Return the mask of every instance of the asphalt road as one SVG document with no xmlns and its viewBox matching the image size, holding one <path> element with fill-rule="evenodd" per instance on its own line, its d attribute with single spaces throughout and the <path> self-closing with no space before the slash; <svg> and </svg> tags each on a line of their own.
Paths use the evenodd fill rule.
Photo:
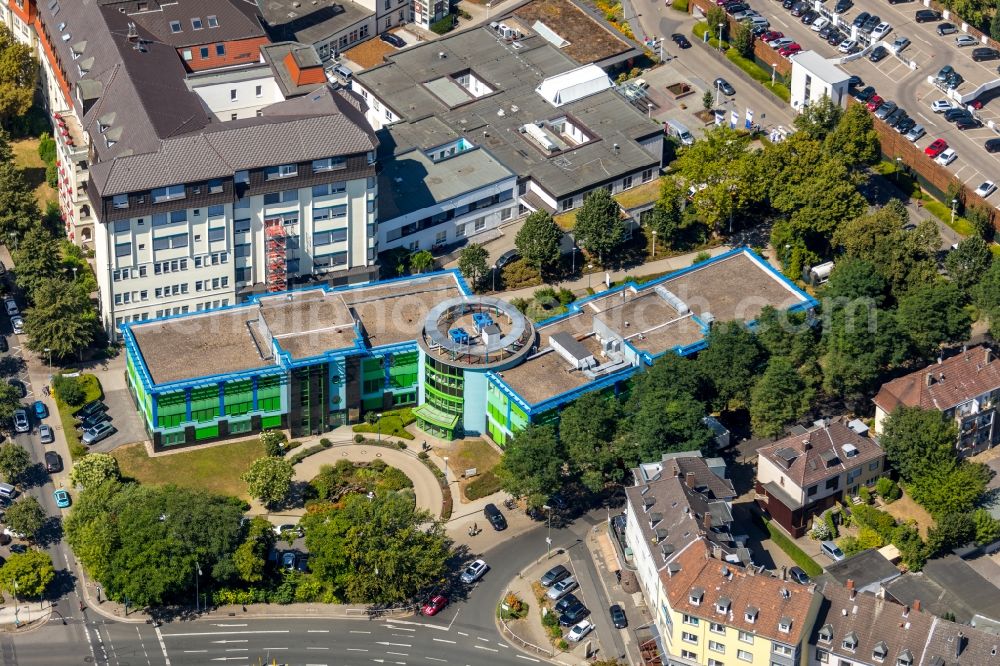
<svg viewBox="0 0 1000 666">
<path fill-rule="evenodd" d="M 194 621 L 175 621 L 158 626 L 110 621 L 88 610 L 80 614 L 76 595 L 71 593 L 56 607 L 69 615 L 65 626 L 57 613 L 43 628 L 11 639 L 0 637 L 0 665 L 5 666 L 49 666 L 53 664 L 94 663 L 115 666 L 170 666 L 214 663 L 255 664 L 273 659 L 282 664 L 312 665 L 389 664 L 514 664 L 541 663 L 540 659 L 513 648 L 499 635 L 494 622 L 495 608 L 508 582 L 524 567 L 545 554 L 547 527 L 540 525 L 526 533 L 503 542 L 484 553 L 468 553 L 468 558 L 483 557 L 492 567 L 476 585 L 448 590 L 453 602 L 436 617 L 415 616 L 396 620 L 365 620 L 269 619 L 208 615 Z M 598 510 L 561 529 L 552 528 L 553 548 L 569 548 L 575 568 L 585 581 L 585 595 L 598 626 L 608 625 L 606 594 L 583 541 L 594 526 L 603 523 L 604 513 Z M 52 551 L 58 556 L 63 547 L 55 546 Z M 599 633 L 602 644 L 609 632 Z"/>
</svg>

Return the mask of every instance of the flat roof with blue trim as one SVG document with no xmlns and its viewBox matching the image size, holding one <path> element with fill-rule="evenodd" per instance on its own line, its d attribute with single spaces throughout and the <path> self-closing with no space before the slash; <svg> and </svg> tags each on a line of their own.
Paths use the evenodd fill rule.
<svg viewBox="0 0 1000 666">
<path fill-rule="evenodd" d="M 807 309 L 816 305 L 816 301 L 785 278 L 764 260 L 748 249 L 739 248 L 640 286 L 632 282 L 575 302 L 567 313 L 542 322 L 536 326 L 539 336 L 537 352 L 524 362 L 492 377 L 494 382 L 501 382 L 527 405 L 552 407 L 554 399 L 564 395 L 569 400 L 581 392 L 589 391 L 588 385 L 613 375 L 625 378 L 639 365 L 670 351 L 686 355 L 702 348 L 711 322 L 739 320 L 752 324 L 766 305 L 783 310 Z M 594 364 L 584 368 L 550 344 L 550 338 L 558 333 L 567 333 L 582 344 L 594 356 Z"/>
<path fill-rule="evenodd" d="M 470 293 L 465 284 L 455 270 L 337 289 L 321 286 L 252 297 L 247 303 L 215 310 L 127 324 L 122 327 L 134 355 L 143 366 L 139 374 L 154 386 L 181 384 L 209 377 L 221 380 L 250 371 L 288 368 L 308 359 L 318 362 L 331 355 L 348 355 L 370 349 L 389 348 L 404 343 L 414 343 L 427 312 L 440 301 Z"/>
</svg>

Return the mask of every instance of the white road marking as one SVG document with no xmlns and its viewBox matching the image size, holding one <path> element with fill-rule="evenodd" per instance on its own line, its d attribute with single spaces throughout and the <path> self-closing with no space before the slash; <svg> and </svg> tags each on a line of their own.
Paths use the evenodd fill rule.
<svg viewBox="0 0 1000 666">
<path fill-rule="evenodd" d="M 329 633 L 329 630 L 307 630 L 307 633 Z"/>
<path fill-rule="evenodd" d="M 220 632 L 196 632 L 180 633 L 160 634 L 164 637 L 181 637 L 202 636 L 225 635 L 245 635 L 249 634 L 253 635 L 262 634 L 285 634 L 290 633 L 290 630 L 258 630 L 254 631 Z M 157 631 L 158 635 L 161 632 Z"/>
<path fill-rule="evenodd" d="M 250 649 L 248 648 L 229 648 L 225 649 L 226 652 L 247 651 Z"/>
<path fill-rule="evenodd" d="M 425 659 L 433 661 L 442 662 L 446 663 L 447 661 L 446 659 L 431 657 L 427 656 L 429 657 L 425 657 Z"/>
<path fill-rule="evenodd" d="M 261 648 L 266 651 L 286 650 L 290 649 L 287 647 L 269 647 L 265 648 Z"/>
<path fill-rule="evenodd" d="M 241 660 L 246 660 L 249 658 L 246 656 L 242 657 L 225 657 L 213 658 L 212 661 L 220 661 Z"/>
<path fill-rule="evenodd" d="M 159 628 L 155 626 L 154 630 L 158 641 L 162 651 L 166 666 L 170 666 L 170 662 L 163 638 L 163 636 Z"/>
<path fill-rule="evenodd" d="M 327 647 L 308 647 L 305 649 L 310 650 L 327 650 L 331 648 Z"/>
<path fill-rule="evenodd" d="M 368 652 L 369 650 L 368 649 L 356 648 L 346 648 L 347 651 L 349 651 Z"/>
<path fill-rule="evenodd" d="M 206 653 L 209 651 L 207 650 L 185 650 L 182 652 L 187 653 Z"/>
<path fill-rule="evenodd" d="M 477 640 L 484 642 L 490 642 L 490 640 L 486 638 L 481 637 L 477 637 Z"/>
<path fill-rule="evenodd" d="M 378 641 L 376 644 L 388 646 L 401 647 L 412 647 L 412 645 L 410 644 L 397 643 L 382 641 Z"/>
<path fill-rule="evenodd" d="M 399 656 L 408 656 L 408 653 L 403 653 L 391 651 L 386 651 L 386 654 L 389 654 Z"/>
<path fill-rule="evenodd" d="M 473 647 L 477 649 L 481 649 L 490 651 L 496 653 L 499 651 L 495 648 L 492 648 L 479 645 L 474 645 Z"/>
<path fill-rule="evenodd" d="M 227 640 L 223 640 L 215 641 L 210 641 L 214 644 L 242 643 L 247 643 L 249 639 L 241 639 Z"/>
<path fill-rule="evenodd" d="M 537 663 L 540 663 L 540 660 L 534 658 L 519 654 L 516 655 L 516 657 L 522 659 Z"/>
<path fill-rule="evenodd" d="M 399 630 L 415 632 L 417 630 L 414 628 L 412 628 L 396 626 L 393 624 L 387 624 L 386 626 L 391 629 L 394 630 Z"/>
<path fill-rule="evenodd" d="M 350 633 L 355 634 L 370 634 L 373 632 L 369 631 L 355 630 L 350 630 Z"/>
<path fill-rule="evenodd" d="M 466 636 L 466 637 L 470 635 L 469 634 L 464 632 L 458 631 L 460 632 L 457 632 L 459 635 Z"/>
<path fill-rule="evenodd" d="M 211 626 L 224 627 L 244 627 L 249 626 L 245 623 L 241 624 L 214 624 Z"/>
<path fill-rule="evenodd" d="M 456 641 L 452 640 L 436 638 L 431 639 L 436 642 L 439 642 L 451 644 L 456 644 Z"/>
</svg>

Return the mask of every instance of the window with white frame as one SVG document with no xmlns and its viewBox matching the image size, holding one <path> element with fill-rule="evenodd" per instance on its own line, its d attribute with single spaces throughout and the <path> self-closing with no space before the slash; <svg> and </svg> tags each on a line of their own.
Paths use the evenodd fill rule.
<svg viewBox="0 0 1000 666">
<path fill-rule="evenodd" d="M 314 172 L 320 172 L 346 168 L 346 159 L 343 157 L 330 157 L 312 161 L 312 168 Z"/>
<path fill-rule="evenodd" d="M 682 648 L 681 653 L 681 657 L 692 660 L 697 661 L 698 657 L 697 653 Z"/>
<path fill-rule="evenodd" d="M 699 618 L 685 614 L 682 617 L 683 623 L 692 626 L 699 626 Z"/>
<path fill-rule="evenodd" d="M 129 207 L 128 194 L 120 194 L 112 196 L 112 203 L 114 208 L 119 209 L 126 209 Z"/>
<path fill-rule="evenodd" d="M 748 662 L 753 662 L 753 654 L 747 650 L 737 649 L 737 659 Z"/>
<path fill-rule="evenodd" d="M 713 633 L 721 635 L 725 635 L 726 631 L 725 625 L 715 622 L 711 622 L 709 626 L 709 630 Z"/>
<path fill-rule="evenodd" d="M 723 654 L 725 653 L 725 645 L 717 641 L 709 640 L 708 645 L 709 650 Z"/>
<path fill-rule="evenodd" d="M 153 203 L 158 203 L 185 198 L 185 189 L 183 184 L 178 185 L 172 185 L 165 187 L 152 189 L 152 197 Z"/>
<path fill-rule="evenodd" d="M 742 642 L 749 644 L 754 644 L 754 634 L 740 630 L 739 632 L 738 639 Z"/>
<path fill-rule="evenodd" d="M 688 632 L 684 631 L 682 634 L 682 640 L 689 643 L 697 644 L 699 638 L 695 634 Z"/>
<path fill-rule="evenodd" d="M 818 663 L 829 663 L 829 653 L 825 650 L 817 648 L 815 652 L 815 657 Z"/>
<path fill-rule="evenodd" d="M 297 164 L 287 164 L 285 165 L 269 166 L 264 168 L 265 178 L 266 180 L 270 180 L 296 176 L 297 174 Z"/>
</svg>

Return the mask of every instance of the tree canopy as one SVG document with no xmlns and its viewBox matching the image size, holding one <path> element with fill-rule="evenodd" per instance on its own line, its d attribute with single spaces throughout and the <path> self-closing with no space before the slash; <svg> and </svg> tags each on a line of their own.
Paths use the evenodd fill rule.
<svg viewBox="0 0 1000 666">
<path fill-rule="evenodd" d="M 232 553 L 242 541 L 243 504 L 238 500 L 174 486 L 151 486 L 110 481 L 81 491 L 64 523 L 66 538 L 90 576 L 101 584 L 109 598 L 119 601 L 126 599 L 134 606 L 157 605 L 173 601 L 188 601 L 194 589 L 197 569 L 201 569 L 205 577 L 219 585 L 236 573 L 232 563 Z"/>
<path fill-rule="evenodd" d="M 35 224 L 22 234 L 15 244 L 12 257 L 17 267 L 17 283 L 27 294 L 30 300 L 34 301 L 36 292 L 41 284 L 49 280 L 59 277 L 61 273 L 59 243 L 50 231 L 41 225 Z"/>
<path fill-rule="evenodd" d="M 626 467 L 634 463 L 634 456 L 627 454 L 625 444 L 616 440 L 619 421 L 625 416 L 618 399 L 589 392 L 564 408 L 560 416 L 559 437 L 569 462 L 575 472 L 580 474 L 583 485 L 593 492 L 601 490 L 607 482 L 620 482 L 624 479 Z"/>
<path fill-rule="evenodd" d="M 483 280 L 490 270 L 487 262 L 489 255 L 486 249 L 477 243 L 471 243 L 461 250 L 458 261 L 458 266 L 461 273 L 469 282 L 471 287 L 475 290 L 481 287 Z"/>
<path fill-rule="evenodd" d="M 70 479 L 73 484 L 81 486 L 85 489 L 96 487 L 108 481 L 119 481 L 121 477 L 118 461 L 114 456 L 104 453 L 92 452 L 75 461 L 71 473 Z"/>
<path fill-rule="evenodd" d="M 955 460 L 954 449 L 958 432 L 953 422 L 949 422 L 938 410 L 927 410 L 915 407 L 900 406 L 885 419 L 880 442 L 891 465 L 897 470 L 904 481 L 910 481 L 919 476 L 941 467 L 950 468 Z"/>
<path fill-rule="evenodd" d="M 36 549 L 30 549 L 23 553 L 12 553 L 0 570 L 0 587 L 5 592 L 22 598 L 39 599 L 44 597 L 50 585 L 55 578 L 55 572 L 51 558 L 46 552 Z"/>
<path fill-rule="evenodd" d="M 0 127 L 6 127 L 12 118 L 26 115 L 31 107 L 33 101 L 37 79 L 38 65 L 29 46 L 18 41 L 5 26 L 0 25 Z"/>
<path fill-rule="evenodd" d="M 4 519 L 8 527 L 16 533 L 23 534 L 26 539 L 33 540 L 42 529 L 46 520 L 46 513 L 34 496 L 24 495 L 8 507 Z"/>
<path fill-rule="evenodd" d="M 598 257 L 602 263 L 624 242 L 626 230 L 619 205 L 605 188 L 599 188 L 587 194 L 581 207 L 576 214 L 576 221 L 573 232 L 576 242 L 590 254 Z"/>
<path fill-rule="evenodd" d="M 10 441 L 0 445 L 0 474 L 8 484 L 15 484 L 19 482 L 22 476 L 31 464 L 30 456 L 27 450 L 15 442 Z"/>
<path fill-rule="evenodd" d="M 262 501 L 267 507 L 280 503 L 286 498 L 291 487 L 291 482 L 294 477 L 294 469 L 291 463 L 283 458 L 271 456 L 265 456 L 255 460 L 241 477 L 247 484 L 249 494 L 253 497 Z"/>
<path fill-rule="evenodd" d="M 558 263 L 560 256 L 560 241 L 563 235 L 562 231 L 556 224 L 550 214 L 545 211 L 537 211 L 529 214 L 515 237 L 515 246 L 523 259 L 539 270 L 547 270 Z"/>
<path fill-rule="evenodd" d="M 948 253 L 945 264 L 948 274 L 962 292 L 967 293 L 976 285 L 993 264 L 993 256 L 987 243 L 979 236 L 972 236 L 961 241 L 956 249 Z"/>
<path fill-rule="evenodd" d="M 316 508 L 303 518 L 302 523 L 306 530 L 306 544 L 310 553 L 310 567 L 316 577 L 332 586 L 336 595 L 352 603 L 392 603 L 406 601 L 439 585 L 444 580 L 450 545 L 439 522 L 432 521 L 426 512 L 415 510 L 413 500 L 396 493 L 381 493 L 371 499 L 361 494 L 349 494 L 340 509 L 327 505 Z"/>
<path fill-rule="evenodd" d="M 750 391 L 767 358 L 764 351 L 754 335 L 739 321 L 720 323 L 711 329 L 708 336 L 706 349 L 699 354 L 698 363 L 702 374 L 713 388 L 713 407 L 717 410 L 721 410 L 748 406 L 750 402 Z"/>
<path fill-rule="evenodd" d="M 750 409 L 751 423 L 755 434 L 766 437 L 773 437 L 781 434 L 787 424 L 801 417 L 809 410 L 813 396 L 812 390 L 808 388 L 802 378 L 787 358 L 779 356 L 771 359 L 766 369 L 754 386 L 751 392 Z"/>
<path fill-rule="evenodd" d="M 971 319 L 963 304 L 963 297 L 956 283 L 942 280 L 938 280 L 929 284 L 917 286 L 906 293 L 899 301 L 898 316 L 899 323 L 908 336 L 915 350 L 926 358 L 931 358 L 938 353 L 942 344 L 960 342 L 968 339 L 971 332 Z"/>
<path fill-rule="evenodd" d="M 81 281 L 72 282 L 61 277 L 43 279 L 37 283 L 33 292 L 34 306 L 26 313 L 25 332 L 28 337 L 27 347 L 37 353 L 50 353 L 54 359 L 70 358 L 82 351 L 93 341 L 98 325 L 98 315 L 91 303 L 89 294 Z"/>
<path fill-rule="evenodd" d="M 517 433 L 507 445 L 502 459 L 495 471 L 504 489 L 513 495 L 527 498 L 530 505 L 541 506 L 552 493 L 558 490 L 561 484 L 561 470 L 564 456 L 554 427 L 550 425 L 529 425 L 523 430 Z"/>
</svg>

